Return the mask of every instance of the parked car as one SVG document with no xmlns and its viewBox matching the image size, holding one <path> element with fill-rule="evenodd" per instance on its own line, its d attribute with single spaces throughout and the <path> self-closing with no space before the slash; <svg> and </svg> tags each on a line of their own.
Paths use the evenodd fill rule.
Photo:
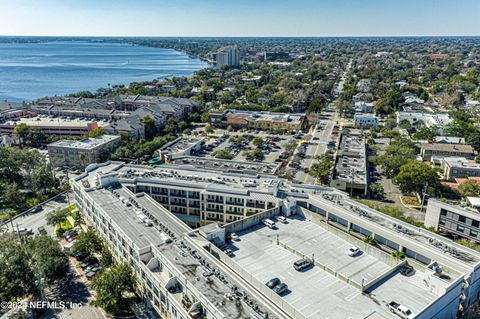
<svg viewBox="0 0 480 319">
<path fill-rule="evenodd" d="M 357 255 L 361 252 L 359 248 L 354 246 L 353 246 L 349 248 L 347 252 L 348 256 L 353 257 Z"/>
<path fill-rule="evenodd" d="M 279 285 L 275 286 L 272 290 L 279 295 L 283 294 L 288 291 L 288 286 L 284 283 L 280 283 Z"/>
<path fill-rule="evenodd" d="M 270 280 L 266 283 L 266 286 L 270 288 L 271 289 L 272 289 L 281 283 L 280 279 L 278 278 L 274 278 Z"/>
<path fill-rule="evenodd" d="M 30 213 L 36 213 L 41 211 L 42 210 L 42 206 L 40 205 L 38 205 L 34 207 L 30 210 Z"/>
<path fill-rule="evenodd" d="M 232 257 L 234 255 L 232 250 L 228 248 L 225 250 L 224 251 L 224 252 L 227 256 Z"/>
<path fill-rule="evenodd" d="M 300 271 L 305 269 L 313 265 L 312 261 L 308 259 L 302 259 L 295 261 L 293 265 L 295 269 L 295 270 Z"/>
<path fill-rule="evenodd" d="M 275 227 L 275 222 L 269 219 L 263 219 L 262 222 L 263 224 L 272 229 Z"/>
<path fill-rule="evenodd" d="M 95 272 L 91 271 L 89 273 L 88 271 L 85 275 L 87 279 L 91 279 L 95 274 Z"/>
<path fill-rule="evenodd" d="M 414 316 L 410 309 L 409 309 L 405 306 L 400 304 L 393 301 L 392 300 L 387 306 L 391 312 L 397 315 L 402 318 L 407 319 L 413 318 Z"/>
<path fill-rule="evenodd" d="M 239 240 L 239 236 L 235 233 L 231 233 L 228 237 L 232 240 L 235 241 Z"/>
<path fill-rule="evenodd" d="M 14 230 L 14 232 L 19 234 L 22 235 L 31 235 L 33 234 L 33 230 L 30 228 L 18 228 Z"/>
<path fill-rule="evenodd" d="M 401 268 L 400 273 L 403 275 L 408 277 L 409 276 L 413 275 L 415 273 L 415 269 L 410 265 L 408 264 L 406 264 Z"/>
<path fill-rule="evenodd" d="M 87 258 L 88 257 L 88 253 L 77 253 L 75 256 L 75 258 L 78 260 L 76 261 L 81 261 Z"/>
<path fill-rule="evenodd" d="M 40 226 L 38 229 L 38 233 L 44 235 L 48 234 L 47 233 L 47 232 L 44 226 Z"/>
<path fill-rule="evenodd" d="M 81 268 L 85 269 L 86 268 L 89 266 L 93 265 L 94 264 L 98 263 L 98 259 L 95 257 L 89 257 L 84 260 L 84 263 L 81 264 Z"/>
<path fill-rule="evenodd" d="M 276 217 L 277 221 L 281 222 L 282 223 L 287 223 L 287 218 L 284 216 L 280 215 Z"/>
</svg>

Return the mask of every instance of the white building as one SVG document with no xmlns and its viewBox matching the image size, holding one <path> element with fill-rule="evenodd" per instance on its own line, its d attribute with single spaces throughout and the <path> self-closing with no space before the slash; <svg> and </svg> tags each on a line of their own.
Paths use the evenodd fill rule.
<svg viewBox="0 0 480 319">
<path fill-rule="evenodd" d="M 215 55 L 216 67 L 220 68 L 224 66 L 235 67 L 240 65 L 240 61 L 239 52 L 237 46 L 228 46 L 221 48 Z"/>
<path fill-rule="evenodd" d="M 138 278 L 146 304 L 163 317 L 174 319 L 199 318 L 215 319 L 280 318 L 398 318 L 388 310 L 387 303 L 394 301 L 411 310 L 415 319 L 454 319 L 460 307 L 467 315 L 477 304 L 480 291 L 480 253 L 424 229 L 413 226 L 381 213 L 348 198 L 347 194 L 326 187 L 296 184 L 273 176 L 248 175 L 197 169 L 188 169 L 178 166 L 155 168 L 112 162 L 88 166 L 85 174 L 70 180 L 76 203 L 86 222 L 94 226 L 107 241 L 118 260 L 130 262 Z M 242 214 L 232 221 L 193 230 L 179 220 L 181 213 L 173 212 L 179 199 L 184 199 L 187 207 L 192 200 L 199 200 L 199 214 L 226 214 L 214 211 L 206 205 L 219 202 L 219 207 L 231 206 L 250 207 L 236 202 L 248 195 L 253 206 L 255 201 L 263 201 L 267 191 L 278 201 L 271 207 L 264 206 L 247 217 Z M 279 297 L 264 282 L 276 277 L 287 283 L 292 293 Z M 297 273 L 292 265 L 300 256 L 313 259 L 312 269 Z M 280 213 L 289 218 L 286 224 L 277 221 L 276 230 L 261 224 L 264 219 L 275 220 Z M 236 232 L 241 239 L 228 244 L 230 251 L 221 251 L 227 235 Z M 401 275 L 398 269 L 408 262 L 416 271 L 408 277 Z M 352 246 L 359 247 L 363 254 L 356 257 L 347 256 L 347 249 Z M 391 251 L 401 251 L 407 256 L 403 262 L 391 257 Z M 376 245 L 365 244 L 365 236 L 375 239 Z M 177 192 L 164 191 L 171 184 L 176 184 Z M 165 196 L 167 201 L 162 203 L 158 196 Z"/>
<path fill-rule="evenodd" d="M 397 123 L 399 124 L 405 121 L 409 121 L 413 128 L 429 127 L 436 127 L 441 135 L 443 132 L 453 120 L 448 113 L 436 113 L 414 112 L 397 112 Z"/>
<path fill-rule="evenodd" d="M 354 126 L 356 127 L 363 128 L 367 128 L 378 125 L 378 118 L 372 113 L 355 113 L 354 118 Z"/>
</svg>

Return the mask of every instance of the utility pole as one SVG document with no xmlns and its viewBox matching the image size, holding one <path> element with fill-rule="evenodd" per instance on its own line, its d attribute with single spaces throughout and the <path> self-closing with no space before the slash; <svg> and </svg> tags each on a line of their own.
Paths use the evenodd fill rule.
<svg viewBox="0 0 480 319">
<path fill-rule="evenodd" d="M 424 189 L 422 193 L 421 204 L 421 212 L 423 212 L 424 203 L 425 197 L 428 187 L 428 183 L 427 181 Z"/>
</svg>

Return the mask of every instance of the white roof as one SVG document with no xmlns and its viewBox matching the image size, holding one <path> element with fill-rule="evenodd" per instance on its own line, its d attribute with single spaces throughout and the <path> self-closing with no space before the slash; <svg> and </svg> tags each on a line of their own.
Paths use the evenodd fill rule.
<svg viewBox="0 0 480 319">
<path fill-rule="evenodd" d="M 467 197 L 467 200 L 472 206 L 477 208 L 480 207 L 480 197 Z"/>
</svg>

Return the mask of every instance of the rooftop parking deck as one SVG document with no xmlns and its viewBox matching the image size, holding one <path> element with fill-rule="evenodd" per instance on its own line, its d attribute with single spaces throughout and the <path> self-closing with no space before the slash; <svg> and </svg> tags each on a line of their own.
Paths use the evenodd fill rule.
<svg viewBox="0 0 480 319">
<path fill-rule="evenodd" d="M 409 307 L 415 314 L 438 297 L 423 284 L 423 275 L 417 270 L 413 276 L 407 278 L 395 271 L 392 275 L 371 288 L 371 296 L 362 294 L 361 290 L 318 266 L 302 271 L 295 271 L 292 263 L 301 258 L 284 247 L 284 245 L 321 263 L 336 271 L 344 277 L 349 278 L 361 283 L 362 279 L 367 282 L 393 269 L 375 256 L 362 253 L 355 257 L 348 256 L 347 250 L 354 245 L 317 225 L 299 217 L 289 218 L 287 224 L 276 222 L 277 229 L 271 229 L 262 225 L 257 225 L 239 233 L 240 239 L 230 244 L 234 255 L 233 260 L 258 280 L 265 283 L 276 276 L 290 288 L 283 298 L 307 318 L 364 318 L 375 312 L 387 318 L 397 318 L 388 311 L 386 305 L 393 300 Z M 277 246 L 277 238 L 282 245 Z"/>
</svg>

